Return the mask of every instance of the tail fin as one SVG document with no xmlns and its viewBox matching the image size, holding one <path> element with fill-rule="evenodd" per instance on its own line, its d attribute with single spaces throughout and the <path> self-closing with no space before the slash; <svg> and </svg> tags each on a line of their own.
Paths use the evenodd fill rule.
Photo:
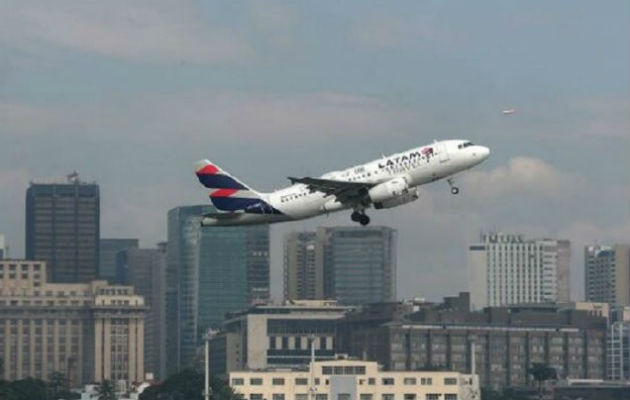
<svg viewBox="0 0 630 400">
<path fill-rule="evenodd" d="M 262 198 L 261 194 L 251 189 L 239 180 L 217 166 L 207 160 L 200 160 L 195 165 L 195 172 L 201 184 L 208 188 L 216 190 L 211 192 L 209 196 L 214 206 L 218 209 L 224 211 L 243 211 L 247 213 L 269 213 L 272 209 Z"/>
</svg>

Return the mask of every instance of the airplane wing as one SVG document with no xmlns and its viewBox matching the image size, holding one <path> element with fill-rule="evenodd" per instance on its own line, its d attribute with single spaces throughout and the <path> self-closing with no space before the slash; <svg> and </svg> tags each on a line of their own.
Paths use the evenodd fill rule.
<svg viewBox="0 0 630 400">
<path fill-rule="evenodd" d="M 363 182 L 353 182 L 316 178 L 306 177 L 302 178 L 288 177 L 292 184 L 299 183 L 305 184 L 309 190 L 323 192 L 327 196 L 334 196 L 339 202 L 344 203 L 361 201 L 366 195 L 368 190 L 376 184 Z"/>
</svg>

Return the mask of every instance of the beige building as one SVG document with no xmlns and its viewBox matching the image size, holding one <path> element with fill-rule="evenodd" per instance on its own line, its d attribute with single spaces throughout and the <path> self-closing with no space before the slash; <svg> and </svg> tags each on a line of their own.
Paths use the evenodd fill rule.
<svg viewBox="0 0 630 400">
<path fill-rule="evenodd" d="M 376 362 L 347 359 L 338 359 L 327 361 L 317 361 L 310 364 L 310 369 L 300 370 L 289 370 L 234 372 L 230 373 L 230 386 L 247 400 L 469 400 L 480 398 L 478 376 L 454 372 L 404 371 L 381 371 Z"/>
<path fill-rule="evenodd" d="M 587 301 L 596 302 L 605 302 L 619 306 L 630 305 L 630 245 L 617 244 L 613 246 L 606 246 L 598 245 L 585 247 L 584 269 L 585 273 L 585 296 Z"/>
<path fill-rule="evenodd" d="M 105 281 L 93 281 L 89 283 L 46 283 L 46 262 L 18 260 L 0 260 L 0 358 L 3 364 L 2 379 L 15 380 L 30 377 L 48 379 L 53 372 L 64 373 L 72 387 L 87 383 L 105 380 L 133 382 L 143 379 L 143 330 L 145 306 L 143 297 L 134 294 L 133 288 L 129 286 L 111 286 Z"/>
</svg>

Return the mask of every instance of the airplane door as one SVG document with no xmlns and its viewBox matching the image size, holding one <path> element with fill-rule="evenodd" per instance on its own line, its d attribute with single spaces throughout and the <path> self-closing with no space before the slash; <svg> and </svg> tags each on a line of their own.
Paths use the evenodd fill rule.
<svg viewBox="0 0 630 400">
<path fill-rule="evenodd" d="M 440 163 L 443 163 L 449 160 L 449 156 L 447 150 L 447 146 L 443 143 L 439 143 L 437 147 L 438 149 L 438 155 Z"/>
</svg>

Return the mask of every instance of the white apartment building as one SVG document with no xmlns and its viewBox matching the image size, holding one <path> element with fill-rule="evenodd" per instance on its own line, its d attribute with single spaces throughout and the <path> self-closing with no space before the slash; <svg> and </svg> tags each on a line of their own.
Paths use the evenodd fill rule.
<svg viewBox="0 0 630 400">
<path fill-rule="evenodd" d="M 570 242 L 566 240 L 546 239 L 526 239 L 521 235 L 493 233 L 482 234 L 480 242 L 470 245 L 468 253 L 469 279 L 472 309 L 479 309 L 490 306 L 500 306 L 524 303 L 569 302 Z"/>
<path fill-rule="evenodd" d="M 231 387 L 246 400 L 471 400 L 480 398 L 478 375 L 469 375 L 456 372 L 402 371 L 381 371 L 376 362 L 347 359 L 337 359 L 328 361 L 318 361 L 311 363 L 309 369 L 301 370 L 280 370 L 232 372 L 229 376 Z"/>
</svg>

